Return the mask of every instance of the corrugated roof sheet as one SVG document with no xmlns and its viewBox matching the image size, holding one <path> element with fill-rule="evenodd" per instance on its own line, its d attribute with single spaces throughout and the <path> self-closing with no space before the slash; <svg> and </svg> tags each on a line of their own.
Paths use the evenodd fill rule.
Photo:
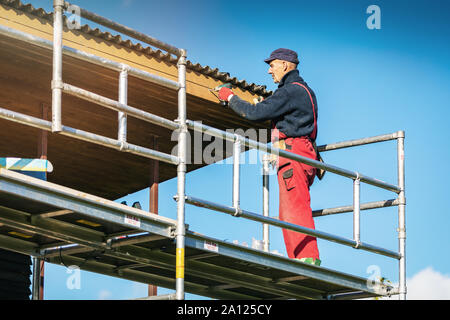
<svg viewBox="0 0 450 320">
<path fill-rule="evenodd" d="M 170 54 L 162 52 L 161 50 L 155 50 L 148 46 L 144 47 L 139 43 L 135 43 L 129 40 L 125 40 L 119 35 L 114 35 L 108 32 L 103 31 L 97 28 L 94 29 L 86 24 L 81 27 L 80 31 L 84 33 L 116 44 L 139 52 L 166 62 L 176 64 L 178 60 Z M 198 63 L 194 64 L 190 61 L 187 61 L 187 69 L 194 71 L 226 83 L 230 83 L 237 87 L 265 97 L 270 96 L 272 92 L 266 90 L 266 86 L 262 85 L 257 85 L 253 83 L 249 84 L 244 80 L 239 80 L 235 77 L 231 77 L 228 72 L 222 72 L 215 68 L 214 69 L 209 66 L 203 66 Z M 38 17 L 53 23 L 53 13 L 49 13 L 41 8 L 34 8 L 34 6 L 30 4 L 25 4 L 18 0 L 0 0 L 0 4 L 2 4 Z"/>
</svg>

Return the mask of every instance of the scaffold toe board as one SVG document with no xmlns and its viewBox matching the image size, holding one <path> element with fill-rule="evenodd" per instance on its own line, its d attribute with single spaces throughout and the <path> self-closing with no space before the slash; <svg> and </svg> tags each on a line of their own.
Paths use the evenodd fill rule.
<svg viewBox="0 0 450 320">
<path fill-rule="evenodd" d="M 81 269 L 106 275 L 169 288 L 175 288 L 175 276 L 176 244 L 175 239 L 176 221 L 131 207 L 4 169 L 0 169 L 0 247 L 9 250 L 38 257 L 48 262 L 67 266 L 77 266 Z M 367 297 L 393 294 L 393 288 L 384 284 L 368 286 L 366 279 L 321 267 L 314 266 L 262 251 L 215 239 L 187 230 L 185 244 L 185 287 L 187 292 L 217 299 L 321 299 Z"/>
</svg>

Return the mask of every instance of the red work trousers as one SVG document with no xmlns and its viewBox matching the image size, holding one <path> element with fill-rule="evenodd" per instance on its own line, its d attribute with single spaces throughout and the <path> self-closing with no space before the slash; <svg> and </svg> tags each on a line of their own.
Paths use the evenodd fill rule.
<svg viewBox="0 0 450 320">
<path fill-rule="evenodd" d="M 302 163 L 285 158 L 279 157 L 278 164 L 279 204 L 279 216 L 280 220 L 312 229 L 315 229 L 310 202 L 310 195 L 309 190 L 314 181 L 317 169 Z M 319 253 L 316 238 L 293 231 L 283 229 L 283 234 L 288 256 L 292 259 L 297 258 L 312 258 L 319 259 Z M 285 139 L 287 151 L 316 160 L 316 154 L 310 140 L 304 136 L 300 138 L 289 138 Z"/>
</svg>

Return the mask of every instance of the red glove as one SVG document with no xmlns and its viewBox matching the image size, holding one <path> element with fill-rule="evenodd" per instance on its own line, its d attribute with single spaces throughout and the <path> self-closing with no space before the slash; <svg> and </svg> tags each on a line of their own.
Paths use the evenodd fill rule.
<svg viewBox="0 0 450 320">
<path fill-rule="evenodd" d="M 228 88 L 224 87 L 222 87 L 219 91 L 219 99 L 222 101 L 226 101 L 228 102 L 234 94 L 232 90 Z"/>
</svg>

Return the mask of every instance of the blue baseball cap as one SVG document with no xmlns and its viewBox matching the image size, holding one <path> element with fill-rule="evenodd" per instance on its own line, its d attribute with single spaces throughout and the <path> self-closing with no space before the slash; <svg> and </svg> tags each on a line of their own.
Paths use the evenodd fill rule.
<svg viewBox="0 0 450 320">
<path fill-rule="evenodd" d="M 270 57 L 264 60 L 267 64 L 270 64 L 270 62 L 277 59 L 291 62 L 295 64 L 299 64 L 298 55 L 295 51 L 289 49 L 283 48 L 279 48 L 271 53 Z"/>
</svg>

